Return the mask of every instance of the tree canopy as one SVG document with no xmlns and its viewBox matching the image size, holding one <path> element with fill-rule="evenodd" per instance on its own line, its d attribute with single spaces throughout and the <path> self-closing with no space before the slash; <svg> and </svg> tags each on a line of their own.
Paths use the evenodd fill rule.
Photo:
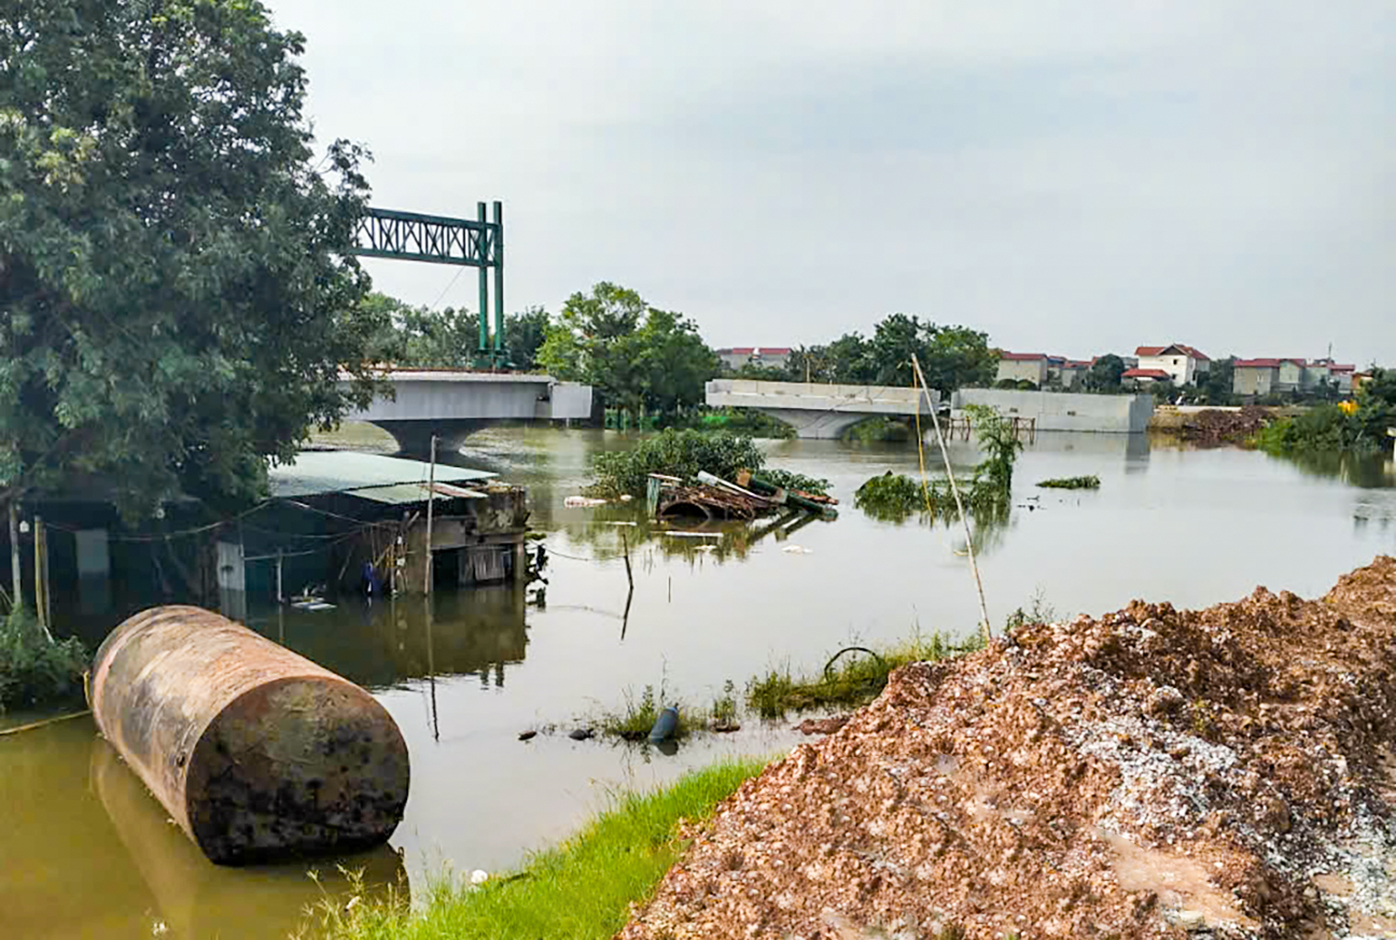
<svg viewBox="0 0 1396 940">
<path fill-rule="evenodd" d="M 696 324 L 681 315 L 651 307 L 637 292 L 608 282 L 596 283 L 590 293 L 574 293 L 566 302 L 559 317 L 549 326 L 536 358 L 538 364 L 557 379 L 591 384 L 600 403 L 639 413 L 646 411 L 671 412 L 680 407 L 700 404 L 704 399 L 704 384 L 718 373 L 718 358 L 699 336 Z"/>
<path fill-rule="evenodd" d="M 988 345 L 986 334 L 963 326 L 941 326 L 913 315 L 894 313 L 876 324 L 873 337 L 869 340 L 856 332 L 848 333 L 827 345 L 801 348 L 793 351 L 786 367 L 794 380 L 819 382 L 908 386 L 913 385 L 912 354 L 917 355 L 930 386 L 946 394 L 960 387 L 992 384 L 997 368 L 997 354 Z"/>
<path fill-rule="evenodd" d="M 20 2 L 0 23 L 0 306 L 0 481 L 6 499 L 95 477 L 113 482 L 122 511 L 135 516 L 176 491 L 250 498 L 264 485 L 266 458 L 288 458 L 313 425 L 329 424 L 373 393 L 366 360 L 369 340 L 383 313 L 361 303 L 369 281 L 349 252 L 367 195 L 360 148 L 338 141 L 313 165 L 312 136 L 303 114 L 306 87 L 300 34 L 273 29 L 266 8 L 255 0 L 173 0 L 115 3 L 104 0 Z M 347 389 L 338 384 L 341 367 L 355 374 Z"/>
</svg>

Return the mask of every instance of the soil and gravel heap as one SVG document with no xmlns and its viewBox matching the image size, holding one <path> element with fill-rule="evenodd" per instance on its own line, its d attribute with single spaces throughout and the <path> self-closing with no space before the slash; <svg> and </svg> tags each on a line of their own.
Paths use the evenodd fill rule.
<svg viewBox="0 0 1396 940">
<path fill-rule="evenodd" d="M 1318 602 L 1259 588 L 1246 599 L 1195 612 L 1140 602 L 1098 619 L 1022 627 L 982 652 L 950 663 L 909 665 L 895 673 L 885 693 L 831 737 L 798 748 L 728 800 L 621 936 L 628 940 L 737 937 L 836 940 L 870 937 L 933 938 L 955 926 L 967 937 L 1396 937 L 1396 559 L 1385 557 L 1346 576 Z"/>
<path fill-rule="evenodd" d="M 1245 442 L 1262 430 L 1275 418 L 1267 408 L 1247 404 L 1238 411 L 1207 409 L 1188 416 L 1177 430 L 1178 436 L 1197 444 L 1215 446 Z"/>
</svg>

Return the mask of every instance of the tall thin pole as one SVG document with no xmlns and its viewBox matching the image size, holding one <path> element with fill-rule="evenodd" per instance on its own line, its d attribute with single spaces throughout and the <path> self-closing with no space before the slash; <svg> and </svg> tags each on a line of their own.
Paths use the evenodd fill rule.
<svg viewBox="0 0 1396 940">
<path fill-rule="evenodd" d="M 921 388 L 921 392 L 929 407 L 952 493 L 965 532 L 968 558 L 977 589 L 982 618 L 981 627 L 986 642 L 991 639 L 992 633 L 982 581 L 977 564 L 971 532 L 939 422 L 935 404 L 931 399 L 926 381 L 917 357 L 913 352 L 912 362 Z"/>
<path fill-rule="evenodd" d="M 424 594 L 430 594 L 432 589 L 432 573 L 433 563 L 432 540 L 434 500 L 435 493 L 434 486 L 435 469 L 438 438 L 433 433 L 430 444 L 430 460 L 425 544 L 426 568 L 424 578 Z"/>
<path fill-rule="evenodd" d="M 494 282 L 495 326 L 494 349 L 496 367 L 502 365 L 504 360 L 505 324 L 504 291 L 504 256 L 503 215 L 502 202 L 496 200 L 493 204 L 494 232 Z"/>
<path fill-rule="evenodd" d="M 9 523 L 9 534 L 11 553 L 12 583 L 12 610 L 19 611 L 23 606 L 23 592 L 20 545 L 19 540 L 18 509 L 17 500 L 11 498 L 8 509 Z"/>
<path fill-rule="evenodd" d="M 489 327 L 488 268 L 486 264 L 488 257 L 488 234 L 486 202 L 478 202 L 477 209 L 479 228 L 478 232 L 480 263 L 478 271 L 479 311 L 479 355 L 481 359 L 487 358 L 489 351 Z"/>
</svg>

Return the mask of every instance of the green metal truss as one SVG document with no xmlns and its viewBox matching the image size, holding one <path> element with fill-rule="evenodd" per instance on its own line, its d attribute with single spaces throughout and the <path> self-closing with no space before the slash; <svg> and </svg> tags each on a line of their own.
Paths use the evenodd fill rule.
<svg viewBox="0 0 1396 940">
<path fill-rule="evenodd" d="M 361 256 L 476 267 L 479 272 L 479 345 L 477 365 L 500 367 L 505 365 L 504 334 L 504 231 L 502 202 L 494 201 L 492 221 L 487 218 L 486 203 L 478 202 L 478 219 L 471 220 L 368 207 L 356 230 L 358 246 L 353 252 Z M 495 330 L 491 349 L 489 322 L 491 270 L 494 275 Z"/>
</svg>

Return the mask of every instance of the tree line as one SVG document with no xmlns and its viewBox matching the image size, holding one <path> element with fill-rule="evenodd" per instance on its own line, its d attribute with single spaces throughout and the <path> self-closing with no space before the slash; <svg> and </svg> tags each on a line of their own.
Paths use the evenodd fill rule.
<svg viewBox="0 0 1396 940">
<path fill-rule="evenodd" d="M 794 349 L 782 367 L 748 365 L 730 371 L 700 334 L 697 323 L 683 314 L 654 306 L 634 290 L 606 281 L 569 296 L 556 316 L 539 307 L 506 318 L 505 347 L 511 368 L 544 371 L 560 380 L 591 384 L 599 405 L 637 414 L 671 416 L 703 404 L 706 382 L 723 374 L 767 380 L 869 385 L 913 385 L 912 355 L 920 360 L 928 383 L 945 394 L 963 386 L 991 384 L 997 369 L 997 353 L 989 347 L 987 334 L 962 326 L 939 325 L 915 315 L 893 313 L 876 324 L 870 337 L 852 331 L 830 343 Z M 468 310 L 413 308 L 379 294 L 369 301 L 388 314 L 391 324 L 378 338 L 376 353 L 382 361 L 410 367 L 468 367 L 478 345 L 477 320 Z"/>
</svg>

